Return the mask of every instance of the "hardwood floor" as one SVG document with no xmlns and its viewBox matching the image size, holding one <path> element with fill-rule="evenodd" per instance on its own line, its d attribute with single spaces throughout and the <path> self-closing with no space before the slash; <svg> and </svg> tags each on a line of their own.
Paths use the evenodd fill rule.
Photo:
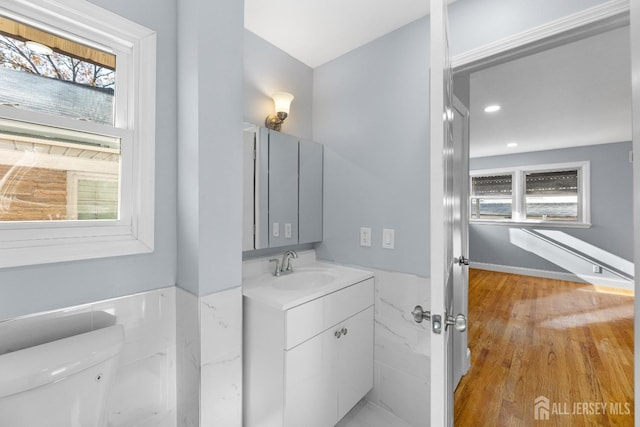
<svg viewBox="0 0 640 427">
<path fill-rule="evenodd" d="M 462 379 L 455 393 L 455 426 L 633 426 L 633 296 L 578 283 L 492 272 L 472 269 L 469 276 L 469 345 L 472 356 L 472 368 Z M 549 408 L 549 420 L 537 421 L 534 416 L 534 400 L 541 396 L 550 402 L 540 402 L 539 415 L 544 415 L 544 406 Z"/>
</svg>

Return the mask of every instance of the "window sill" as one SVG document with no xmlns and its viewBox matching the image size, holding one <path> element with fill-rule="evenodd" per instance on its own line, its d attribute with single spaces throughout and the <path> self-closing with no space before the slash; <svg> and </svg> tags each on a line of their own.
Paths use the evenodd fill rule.
<svg viewBox="0 0 640 427">
<path fill-rule="evenodd" d="M 72 261 L 84 260 L 149 253 L 153 252 L 153 246 L 130 235 L 120 235 L 118 236 L 105 236 L 98 238 L 43 239 L 38 242 L 31 241 L 23 246 L 18 246 L 0 248 L 0 268 L 16 267 Z"/>
<path fill-rule="evenodd" d="M 591 223 L 566 222 L 538 221 L 521 221 L 499 220 L 474 220 L 470 219 L 468 224 L 491 225 L 529 227 L 537 227 L 564 228 L 583 228 L 585 229 L 593 227 Z"/>
</svg>

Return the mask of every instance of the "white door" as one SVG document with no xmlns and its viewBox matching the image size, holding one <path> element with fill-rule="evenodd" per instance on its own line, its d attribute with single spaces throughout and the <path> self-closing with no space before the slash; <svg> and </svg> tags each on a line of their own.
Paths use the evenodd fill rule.
<svg viewBox="0 0 640 427">
<path fill-rule="evenodd" d="M 453 314 L 462 313 L 466 318 L 468 311 L 468 252 L 469 182 L 469 111 L 455 96 L 453 102 L 453 155 L 454 159 L 453 196 L 454 205 L 453 230 L 453 254 L 458 257 L 457 261 L 458 267 L 453 269 Z M 453 385 L 455 390 L 463 375 L 470 369 L 470 352 L 468 348 L 468 341 L 467 330 L 453 334 Z"/>
<path fill-rule="evenodd" d="M 462 314 L 459 318 L 453 314 L 454 269 L 463 268 L 457 262 L 460 255 L 454 253 L 454 236 L 461 236 L 460 221 L 455 221 L 454 174 L 453 113 L 452 73 L 449 58 L 447 19 L 447 7 L 444 0 L 431 0 L 430 25 L 430 62 L 431 66 L 430 85 L 430 100 L 431 210 L 430 230 L 431 234 L 430 255 L 431 267 L 430 313 L 432 330 L 431 337 L 431 416 L 431 426 L 453 426 L 453 341 L 452 334 L 457 333 L 456 328 L 464 330 L 467 324 Z"/>
</svg>

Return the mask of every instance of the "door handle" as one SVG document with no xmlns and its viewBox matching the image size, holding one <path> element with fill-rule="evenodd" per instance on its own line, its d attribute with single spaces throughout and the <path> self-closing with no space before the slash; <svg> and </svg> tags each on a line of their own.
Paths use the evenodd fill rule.
<svg viewBox="0 0 640 427">
<path fill-rule="evenodd" d="M 445 330 L 450 325 L 454 326 L 457 331 L 462 332 L 466 331 L 467 327 L 467 320 L 464 314 L 459 313 L 455 317 L 452 315 L 446 315 L 446 322 Z"/>
<path fill-rule="evenodd" d="M 415 322 L 420 323 L 424 320 L 431 321 L 432 323 L 432 329 L 435 334 L 440 334 L 442 330 L 442 316 L 438 315 L 431 315 L 430 311 L 426 311 L 418 304 L 411 313 L 413 316 Z M 457 331 L 462 332 L 466 331 L 467 327 L 467 320 L 465 315 L 460 313 L 455 316 L 449 315 L 445 313 L 445 332 L 449 325 L 453 326 Z"/>
<path fill-rule="evenodd" d="M 411 313 L 413 315 L 415 323 L 420 323 L 424 320 L 430 321 L 429 320 L 431 319 L 431 315 L 430 311 L 424 311 L 422 307 L 423 306 L 417 305 Z"/>
</svg>

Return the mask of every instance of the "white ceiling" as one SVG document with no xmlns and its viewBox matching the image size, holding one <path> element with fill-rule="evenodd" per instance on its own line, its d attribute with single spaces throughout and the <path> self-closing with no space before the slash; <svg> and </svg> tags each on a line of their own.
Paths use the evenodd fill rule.
<svg viewBox="0 0 640 427">
<path fill-rule="evenodd" d="M 517 152 L 524 152 L 631 140 L 631 89 L 629 29 L 625 27 L 479 71 L 471 75 L 470 115 L 471 119 L 471 157 L 479 157 Z M 483 113 L 484 106 L 495 103 L 502 106 L 502 110 L 493 114 Z M 506 143 L 515 142 L 519 145 L 514 148 L 507 148 Z"/>
<path fill-rule="evenodd" d="M 309 66 L 314 68 L 325 63 L 428 14 L 429 8 L 429 0 L 397 0 L 391 1 L 369 0 L 326 0 L 322 1 L 296 0 L 245 0 L 245 27 L 252 32 Z"/>
</svg>

